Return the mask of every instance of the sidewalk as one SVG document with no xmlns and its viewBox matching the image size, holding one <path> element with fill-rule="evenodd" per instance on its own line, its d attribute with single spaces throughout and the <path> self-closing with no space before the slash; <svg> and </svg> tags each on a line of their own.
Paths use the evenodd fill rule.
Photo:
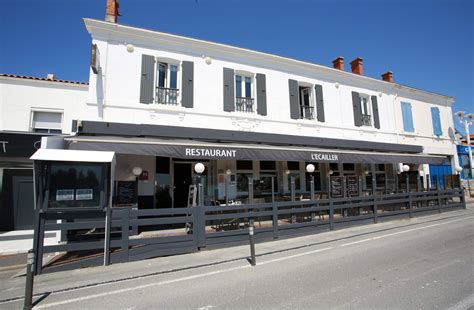
<svg viewBox="0 0 474 310">
<path fill-rule="evenodd" d="M 10 255 L 23 253 L 27 253 L 28 250 L 32 248 L 34 231 L 32 230 L 15 230 L 17 231 L 1 232 L 0 235 L 0 260 L 3 255 Z M 45 235 L 45 245 L 53 245 L 58 243 L 60 234 L 54 231 L 52 232 L 47 232 Z"/>
<path fill-rule="evenodd" d="M 105 283 L 117 283 L 134 279 L 145 278 L 159 274 L 171 274 L 184 270 L 197 269 L 217 265 L 232 263 L 244 264 L 249 256 L 249 246 L 245 245 L 200 252 L 182 255 L 172 256 L 119 264 L 46 274 L 35 277 L 35 295 L 39 297 L 43 294 L 68 290 L 80 287 L 89 287 Z M 468 209 L 416 217 L 411 219 L 402 219 L 332 231 L 299 237 L 256 244 L 257 262 L 260 257 L 276 253 L 296 251 L 300 249 L 326 245 L 337 241 L 359 237 L 383 231 L 390 231 L 405 227 L 416 227 L 423 224 L 449 219 L 461 218 L 467 215 L 474 216 L 474 200 L 469 202 Z M 21 299 L 24 293 L 25 277 L 19 277 L 0 280 L 0 307 L 6 300 Z"/>
</svg>

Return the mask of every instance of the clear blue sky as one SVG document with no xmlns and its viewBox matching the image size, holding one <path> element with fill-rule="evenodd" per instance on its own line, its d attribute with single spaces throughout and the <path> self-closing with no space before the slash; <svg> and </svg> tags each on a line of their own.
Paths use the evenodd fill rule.
<svg viewBox="0 0 474 310">
<path fill-rule="evenodd" d="M 333 59 L 340 55 L 345 57 L 347 70 L 351 60 L 358 56 L 364 58 L 364 74 L 376 78 L 388 70 L 393 71 L 395 82 L 455 97 L 454 111 L 463 110 L 474 113 L 474 0 L 324 0 L 313 1 L 291 0 L 173 0 L 120 0 L 120 23 L 239 46 L 330 66 Z M 61 79 L 87 81 L 90 44 L 90 38 L 83 25 L 82 17 L 103 19 L 105 12 L 105 0 L 0 0 L 0 72 L 25 75 L 44 76 L 48 73 L 54 73 Z"/>
</svg>

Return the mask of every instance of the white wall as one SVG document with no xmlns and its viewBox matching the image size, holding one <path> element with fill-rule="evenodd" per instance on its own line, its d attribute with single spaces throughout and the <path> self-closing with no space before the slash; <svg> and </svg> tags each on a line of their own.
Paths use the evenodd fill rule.
<svg viewBox="0 0 474 310">
<path fill-rule="evenodd" d="M 116 158 L 115 181 L 134 181 L 136 178 L 132 171 L 134 167 L 141 167 L 143 171 L 148 171 L 148 180 L 139 180 L 138 185 L 138 195 L 143 196 L 154 195 L 155 191 L 154 187 L 155 181 L 156 161 L 155 157 L 151 156 L 130 155 L 118 154 L 117 153 Z"/>
<path fill-rule="evenodd" d="M 107 30 L 108 25 L 87 26 L 87 20 L 86 25 L 100 51 L 101 72 L 98 76 L 91 72 L 90 79 L 90 90 L 87 102 L 88 119 L 95 120 L 99 117 L 102 121 L 193 127 L 299 135 L 306 136 L 407 144 L 424 146 L 426 153 L 455 155 L 454 140 L 448 136 L 448 128 L 452 126 L 451 106 L 452 98 L 422 91 L 327 68 L 323 69 L 305 63 L 290 64 L 290 60 L 279 60 L 272 56 L 225 46 L 179 37 L 128 27 L 114 27 L 114 31 Z M 160 58 L 194 62 L 194 107 L 189 109 L 178 106 L 139 103 L 142 53 Z M 223 67 L 254 73 L 266 74 L 267 116 L 223 111 Z M 291 120 L 290 115 L 288 78 L 303 82 L 323 85 L 325 120 L 322 124 L 316 120 Z M 354 123 L 351 91 L 377 96 L 381 128 L 367 127 L 356 127 Z M 412 102 L 416 133 L 404 134 L 399 101 Z M 441 112 L 443 137 L 435 137 L 432 132 L 430 106 L 438 106 Z M 134 44 L 134 52 L 127 52 L 126 44 Z M 212 64 L 206 64 L 204 56 L 211 56 Z M 178 88 L 182 87 L 179 79 Z"/>
<path fill-rule="evenodd" d="M 72 119 L 85 119 L 84 108 L 88 92 L 87 85 L 68 84 L 57 82 L 31 80 L 9 77 L 0 77 L 0 130 L 7 131 L 31 131 L 32 111 L 38 110 L 43 111 L 59 112 L 63 113 L 62 128 L 62 132 L 70 135 L 72 126 Z"/>
</svg>

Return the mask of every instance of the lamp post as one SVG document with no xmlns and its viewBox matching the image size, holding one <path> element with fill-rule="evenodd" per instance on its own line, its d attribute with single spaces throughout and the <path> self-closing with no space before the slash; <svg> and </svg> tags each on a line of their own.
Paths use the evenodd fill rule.
<svg viewBox="0 0 474 310">
<path fill-rule="evenodd" d="M 135 191 L 137 199 L 136 198 L 137 208 L 138 206 L 138 186 L 139 176 L 142 174 L 143 170 L 141 167 L 137 166 L 135 166 L 132 170 L 132 172 L 135 177 Z M 135 197 L 134 198 L 135 200 Z"/>
<path fill-rule="evenodd" d="M 228 194 L 229 186 L 229 177 L 231 176 L 232 172 L 231 168 L 226 170 L 225 183 L 225 202 L 227 207 L 229 204 Z"/>
<path fill-rule="evenodd" d="M 464 124 L 464 126 L 466 134 L 468 147 L 469 165 L 469 178 L 473 178 L 474 174 L 473 167 L 474 169 L 473 164 L 472 153 L 470 135 L 469 126 L 473 124 L 474 114 L 470 113 L 466 115 L 464 111 L 457 111 L 456 114 L 460 123 Z"/>
<path fill-rule="evenodd" d="M 201 180 L 201 174 L 204 172 L 205 168 L 204 164 L 200 163 L 196 163 L 194 167 L 194 170 L 197 174 L 197 179 L 198 197 L 198 205 L 201 206 L 203 205 L 203 194 Z"/>
<path fill-rule="evenodd" d="M 403 165 L 402 168 L 403 172 L 407 173 L 406 174 L 406 192 L 408 193 L 410 191 L 409 188 L 409 176 L 408 171 L 410 170 L 410 166 L 408 165 Z"/>
<path fill-rule="evenodd" d="M 312 164 L 308 164 L 306 167 L 306 172 L 310 173 L 310 198 L 311 200 L 315 200 L 314 189 L 314 177 L 313 173 L 315 170 L 315 166 Z"/>
</svg>

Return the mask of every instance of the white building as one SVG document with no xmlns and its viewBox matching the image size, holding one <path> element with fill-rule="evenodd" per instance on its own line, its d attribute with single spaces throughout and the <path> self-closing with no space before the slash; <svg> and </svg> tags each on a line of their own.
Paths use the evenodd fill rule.
<svg viewBox="0 0 474 310">
<path fill-rule="evenodd" d="M 317 192 L 329 193 L 329 176 L 357 177 L 357 195 L 375 191 L 392 192 L 402 187 L 405 177 L 398 177 L 399 164 L 409 165 L 413 183 L 422 175 L 425 188 L 429 184 L 430 166 L 445 166 L 448 170 L 457 165 L 451 106 L 454 98 L 394 83 L 391 71 L 386 73 L 382 80 L 364 76 L 362 58 L 351 61 L 351 71 L 344 71 L 343 58 L 339 57 L 328 67 L 237 47 L 117 24 L 115 9 L 108 13 L 108 22 L 84 18 L 85 27 L 92 37 L 92 55 L 89 85 L 42 79 L 34 80 L 5 76 L 0 77 L 0 129 L 2 133 L 11 131 L 72 134 L 65 138 L 67 149 L 116 151 L 117 155 L 115 204 L 133 204 L 143 208 L 181 207 L 187 204 L 188 190 L 194 176 L 193 164 L 203 162 L 206 167 L 204 174 L 206 204 L 225 199 L 245 201 L 249 195 L 248 182 L 254 180 L 254 197 L 265 202 L 273 183 L 275 193 L 284 196 L 290 191 L 293 179 L 296 192 L 304 195 L 309 189 L 306 165 L 311 162 L 316 166 L 315 187 Z M 122 197 L 121 189 L 136 181 L 138 185 L 133 197 Z M 341 196 L 350 195 L 347 183 Z M 141 172 L 138 177 L 133 173 L 134 169 Z"/>
<path fill-rule="evenodd" d="M 72 121 L 80 115 L 87 98 L 88 85 L 84 83 L 56 79 L 54 75 L 43 78 L 5 74 L 0 74 L 0 227 L 0 231 L 31 229 L 33 221 L 33 181 L 32 162 L 28 159 L 40 146 L 41 136 L 60 135 L 71 135 Z"/>
<path fill-rule="evenodd" d="M 116 181 L 134 181 L 133 167 L 139 166 L 145 173 L 138 182 L 138 199 L 143 207 L 164 207 L 156 199 L 164 188 L 176 208 L 184 203 L 193 172 L 191 164 L 206 160 L 206 192 L 208 201 L 224 200 L 226 172 L 230 175 L 230 185 L 227 191 L 230 200 L 248 196 L 247 177 L 251 176 L 263 183 L 262 194 L 269 189 L 269 177 L 274 176 L 276 189 L 281 195 L 290 190 L 288 173 L 296 179 L 296 191 L 308 191 L 305 163 L 317 163 L 316 190 L 327 191 L 327 175 L 358 175 L 361 190 L 371 190 L 370 178 L 377 178 L 377 188 L 382 191 L 396 188 L 398 163 L 410 164 L 410 174 L 425 176 L 430 173 L 429 165 L 457 166 L 451 106 L 454 98 L 394 83 L 392 73 L 388 71 L 381 80 L 363 76 L 363 60 L 359 58 L 351 62 L 352 72 L 344 71 L 342 57 L 335 59 L 333 68 L 236 47 L 97 20 L 85 19 L 85 25 L 92 38 L 93 49 L 97 57 L 91 70 L 85 117 L 80 119 L 77 136 L 67 139 L 71 149 L 113 150 L 118 153 Z M 220 149 L 235 150 L 242 155 L 220 153 Z"/>
</svg>

